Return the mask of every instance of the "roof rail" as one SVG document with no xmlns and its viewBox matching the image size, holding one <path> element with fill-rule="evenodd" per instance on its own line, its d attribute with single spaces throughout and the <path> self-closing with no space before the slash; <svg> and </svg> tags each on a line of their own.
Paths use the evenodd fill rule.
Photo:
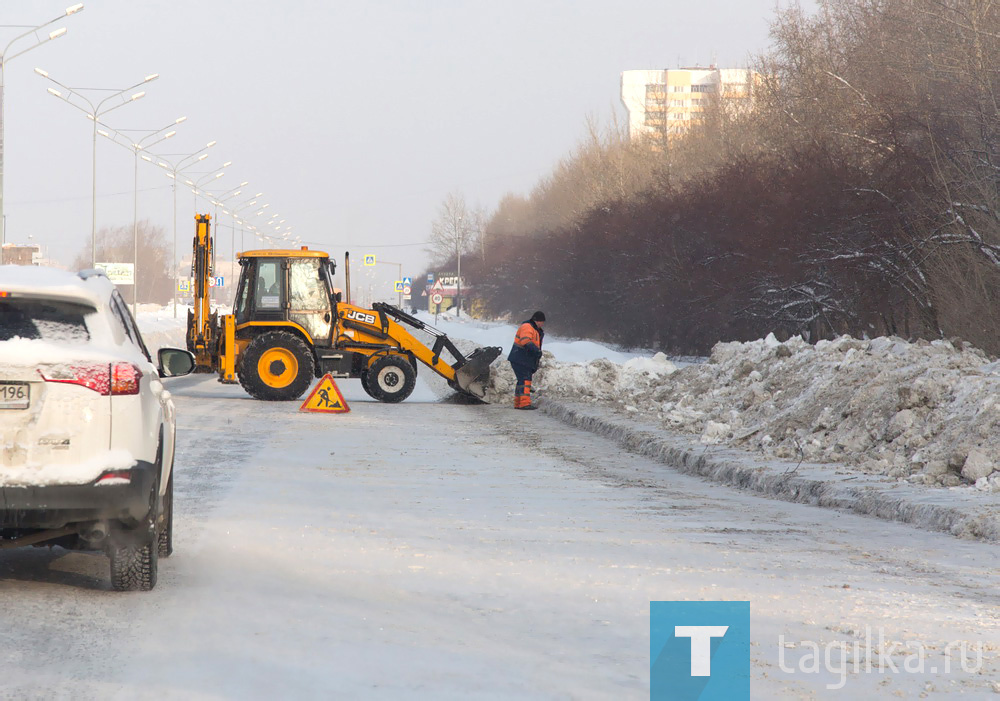
<svg viewBox="0 0 1000 701">
<path fill-rule="evenodd" d="M 92 268 L 88 269 L 81 270 L 76 274 L 83 280 L 87 280 L 93 277 L 103 277 L 107 278 L 107 275 L 105 271 L 101 269 Z"/>
</svg>

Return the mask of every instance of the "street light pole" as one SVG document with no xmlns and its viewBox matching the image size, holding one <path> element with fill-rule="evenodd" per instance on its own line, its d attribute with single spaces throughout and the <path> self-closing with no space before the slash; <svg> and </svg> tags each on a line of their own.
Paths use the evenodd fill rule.
<svg viewBox="0 0 1000 701">
<path fill-rule="evenodd" d="M 5 229 L 6 218 L 4 212 L 4 158 L 5 108 L 4 93 L 6 64 L 15 58 L 47 42 L 64 36 L 67 30 L 63 28 L 56 29 L 44 36 L 39 36 L 38 31 L 64 18 L 83 10 L 84 6 L 81 2 L 69 7 L 59 16 L 42 24 L 32 27 L 10 40 L 0 54 L 0 265 L 3 261 L 3 246 L 6 242 Z M 11 55 L 7 54 L 13 44 L 33 34 L 36 42 L 28 47 Z"/>
<path fill-rule="evenodd" d="M 456 317 L 461 317 L 461 257 L 464 244 L 465 231 L 463 225 L 463 216 L 458 218 L 458 230 L 456 238 L 457 268 L 456 291 Z"/>
<path fill-rule="evenodd" d="M 173 203 L 173 304 L 174 318 L 177 318 L 177 294 L 178 278 L 177 271 L 178 267 L 177 254 L 177 177 L 184 170 L 209 157 L 206 150 L 216 145 L 217 141 L 213 140 L 204 147 L 190 154 L 185 155 L 179 154 L 169 154 L 173 156 L 184 156 L 172 164 L 165 156 L 157 156 L 156 164 L 167 171 L 166 175 L 172 179 Z M 155 162 L 150 158 L 143 155 L 143 159 L 149 162 Z"/>
<path fill-rule="evenodd" d="M 36 68 L 35 73 L 59 86 L 67 93 L 65 94 L 53 88 L 47 88 L 49 93 L 86 114 L 93 123 L 92 190 L 92 265 L 96 266 L 97 259 L 96 236 L 97 225 L 96 210 L 96 158 L 98 130 L 97 126 L 100 118 L 113 110 L 142 98 L 146 94 L 144 90 L 137 92 L 125 99 L 124 94 L 156 79 L 160 76 L 156 73 L 145 76 L 143 80 L 124 89 L 80 88 L 74 89 L 52 78 L 47 72 L 40 68 Z M 79 90 L 104 91 L 112 91 L 112 94 L 95 103 Z M 119 97 L 122 101 L 105 109 L 102 109 L 105 102 Z M 89 110 L 73 101 L 74 97 L 83 102 Z"/>
<path fill-rule="evenodd" d="M 230 211 L 223 210 L 224 213 L 230 214 L 233 224 L 233 237 L 231 243 L 231 255 L 235 264 L 235 227 L 237 220 L 237 214 L 248 208 L 256 205 L 258 198 L 263 196 L 264 192 L 259 192 L 248 200 L 238 204 L 234 207 L 230 207 Z M 243 239 L 243 228 L 245 223 L 243 219 L 238 219 L 241 226 L 241 250 L 244 246 Z"/>
<path fill-rule="evenodd" d="M 137 306 L 139 272 L 138 265 L 137 195 L 138 191 L 138 163 L 140 151 L 173 137 L 177 133 L 172 128 L 186 121 L 187 117 L 182 116 L 168 125 L 156 130 L 117 130 L 111 129 L 113 136 L 105 131 L 99 129 L 98 133 L 119 145 L 132 151 L 134 158 L 133 222 L 133 316 L 136 316 Z M 131 139 L 122 132 L 145 132 L 144 136 L 136 140 Z M 145 143 L 158 136 L 153 142 Z"/>
</svg>

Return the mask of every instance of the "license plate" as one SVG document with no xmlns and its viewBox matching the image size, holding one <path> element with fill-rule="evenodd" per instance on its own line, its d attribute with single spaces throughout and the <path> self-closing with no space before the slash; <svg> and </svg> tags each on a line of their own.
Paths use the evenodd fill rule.
<svg viewBox="0 0 1000 701">
<path fill-rule="evenodd" d="M 29 408 L 30 402 L 30 387 L 28 383 L 0 383 L 0 409 L 25 409 Z"/>
</svg>

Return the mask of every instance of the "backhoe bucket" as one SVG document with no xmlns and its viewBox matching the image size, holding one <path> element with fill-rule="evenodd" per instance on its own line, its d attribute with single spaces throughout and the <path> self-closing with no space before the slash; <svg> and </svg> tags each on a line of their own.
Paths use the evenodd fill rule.
<svg viewBox="0 0 1000 701">
<path fill-rule="evenodd" d="M 481 400 L 485 398 L 487 385 L 490 379 L 490 365 L 502 352 L 501 347 L 488 347 L 477 349 L 470 354 L 462 365 L 456 370 L 455 377 L 454 389 L 477 398 Z"/>
</svg>

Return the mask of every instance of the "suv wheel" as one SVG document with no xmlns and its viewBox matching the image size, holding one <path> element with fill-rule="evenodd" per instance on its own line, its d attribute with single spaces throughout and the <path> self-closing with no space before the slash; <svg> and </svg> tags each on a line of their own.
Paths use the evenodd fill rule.
<svg viewBox="0 0 1000 701">
<path fill-rule="evenodd" d="M 241 357 L 238 377 L 241 385 L 253 398 L 271 401 L 285 401 L 298 399 L 308 388 L 314 376 L 314 359 L 311 350 L 301 338 L 288 332 L 274 331 L 259 335 L 250 342 Z"/>
<path fill-rule="evenodd" d="M 154 589 L 157 579 L 158 551 L 158 545 L 155 539 L 151 539 L 143 545 L 129 544 L 120 546 L 114 545 L 110 551 L 111 584 L 115 591 L 148 591 Z"/>
</svg>

